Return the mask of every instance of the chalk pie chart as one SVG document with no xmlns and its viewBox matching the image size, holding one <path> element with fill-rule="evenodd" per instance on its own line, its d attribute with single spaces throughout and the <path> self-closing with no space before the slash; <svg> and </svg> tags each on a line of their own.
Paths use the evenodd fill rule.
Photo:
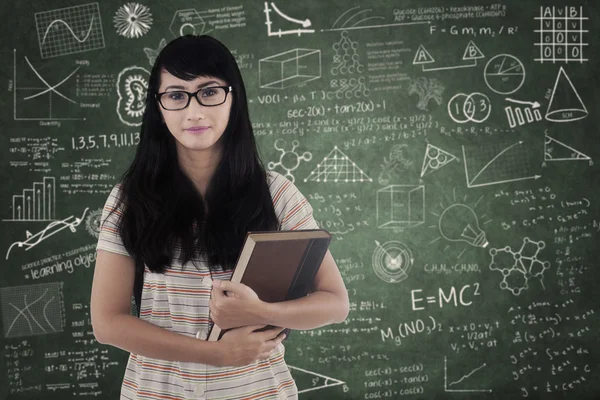
<svg viewBox="0 0 600 400">
<path fill-rule="evenodd" d="M 376 241 L 377 246 L 373 254 L 372 261 L 374 271 L 379 278 L 388 283 L 397 283 L 402 281 L 408 277 L 408 273 L 414 261 L 412 254 L 409 248 L 401 242 L 395 241 L 391 241 L 381 244 Z"/>
<path fill-rule="evenodd" d="M 522 63 L 514 56 L 507 54 L 500 54 L 489 60 L 485 67 L 484 74 L 485 81 L 489 88 L 496 93 L 501 94 L 511 94 L 517 91 L 522 85 L 525 79 L 525 69 Z"/>
</svg>

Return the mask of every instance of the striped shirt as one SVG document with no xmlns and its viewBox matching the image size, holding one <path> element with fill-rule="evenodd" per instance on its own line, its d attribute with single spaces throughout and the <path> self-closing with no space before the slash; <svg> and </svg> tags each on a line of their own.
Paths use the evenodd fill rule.
<svg viewBox="0 0 600 400">
<path fill-rule="evenodd" d="M 285 347 L 281 343 L 267 360 L 260 360 L 242 367 L 219 367 L 191 362 L 167 361 L 145 357 L 138 354 L 130 354 L 121 390 L 121 399 L 154 399 L 169 400 L 202 399 L 297 399 L 297 388 L 284 359 Z M 182 266 L 176 262 L 169 266 L 164 274 L 153 273 L 147 267 L 144 274 L 140 318 L 146 321 L 179 334 L 205 339 L 212 323 L 209 318 L 209 303 L 211 292 L 211 274 L 206 263 L 196 258 L 196 267 L 190 262 Z M 311 205 L 292 182 L 275 171 L 267 171 L 267 178 L 276 214 L 282 230 L 317 229 L 317 224 L 313 218 Z M 125 255 L 130 255 L 124 247 L 117 229 L 118 218 L 122 210 L 118 208 L 108 219 L 108 215 L 115 207 L 120 188 L 118 183 L 110 193 L 103 210 L 100 233 L 97 248 Z M 212 279 L 228 280 L 233 272 L 220 270 L 212 271 Z"/>
</svg>

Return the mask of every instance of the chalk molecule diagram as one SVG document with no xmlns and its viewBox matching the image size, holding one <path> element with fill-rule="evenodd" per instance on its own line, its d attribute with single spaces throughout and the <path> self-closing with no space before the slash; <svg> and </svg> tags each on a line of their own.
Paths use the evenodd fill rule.
<svg viewBox="0 0 600 400">
<path fill-rule="evenodd" d="M 543 287 L 543 280 L 544 272 L 551 267 L 549 261 L 542 261 L 537 257 L 541 250 L 545 248 L 545 242 L 541 241 L 536 242 L 525 236 L 521 248 L 516 252 L 512 250 L 509 246 L 502 248 L 492 248 L 488 251 L 492 257 L 489 267 L 494 271 L 501 271 L 503 278 L 499 288 L 511 291 L 514 295 L 518 295 L 524 290 L 529 288 L 528 281 L 534 277 L 539 277 Z"/>
<path fill-rule="evenodd" d="M 281 151 L 279 162 L 268 162 L 268 169 L 273 169 L 278 166 L 280 166 L 286 170 L 285 177 L 289 179 L 293 183 L 295 182 L 295 178 L 292 174 L 298 167 L 301 160 L 308 161 L 312 160 L 312 153 L 308 152 L 304 152 L 301 156 L 295 150 L 299 145 L 299 141 L 295 140 L 292 143 L 292 150 L 286 152 L 285 148 L 286 142 L 281 139 L 276 140 L 274 145 L 275 149 Z"/>
</svg>

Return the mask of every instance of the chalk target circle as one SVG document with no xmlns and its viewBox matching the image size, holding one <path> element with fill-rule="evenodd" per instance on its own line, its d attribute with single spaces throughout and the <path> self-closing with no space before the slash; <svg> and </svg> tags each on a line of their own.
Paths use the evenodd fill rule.
<svg viewBox="0 0 600 400">
<path fill-rule="evenodd" d="M 375 274 L 384 281 L 390 283 L 397 283 L 406 279 L 414 261 L 411 251 L 405 244 L 397 241 L 390 241 L 381 245 L 377 245 L 372 258 L 372 264 Z"/>
</svg>

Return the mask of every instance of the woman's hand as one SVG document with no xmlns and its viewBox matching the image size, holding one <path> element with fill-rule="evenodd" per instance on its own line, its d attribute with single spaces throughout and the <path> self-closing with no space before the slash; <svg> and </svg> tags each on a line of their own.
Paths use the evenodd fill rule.
<svg viewBox="0 0 600 400">
<path fill-rule="evenodd" d="M 237 327 L 250 325 L 263 324 L 265 319 L 264 315 L 267 303 L 260 300 L 258 296 L 251 288 L 244 284 L 227 281 L 214 280 L 209 305 L 210 317 L 217 326 L 223 330 Z"/>
<path fill-rule="evenodd" d="M 260 332 L 253 332 L 266 326 L 264 325 L 252 325 L 238 328 L 232 329 L 224 333 L 222 338 L 217 343 L 220 347 L 220 351 L 219 366 L 244 366 L 252 363 L 258 360 L 263 360 L 268 359 L 273 351 L 281 342 L 286 336 L 282 332 L 283 328 L 276 327 Z"/>
</svg>

